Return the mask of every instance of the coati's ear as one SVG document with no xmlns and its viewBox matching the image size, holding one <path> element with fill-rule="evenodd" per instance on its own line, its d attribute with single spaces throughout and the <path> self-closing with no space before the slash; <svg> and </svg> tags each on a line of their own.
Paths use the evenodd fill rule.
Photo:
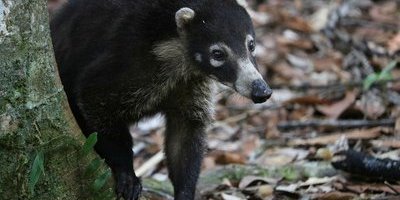
<svg viewBox="0 0 400 200">
<path fill-rule="evenodd" d="M 194 17 L 195 16 L 195 12 L 191 9 L 187 7 L 183 7 L 176 12 L 175 16 L 176 24 L 179 29 L 183 29 L 185 25 L 189 23 Z"/>
</svg>

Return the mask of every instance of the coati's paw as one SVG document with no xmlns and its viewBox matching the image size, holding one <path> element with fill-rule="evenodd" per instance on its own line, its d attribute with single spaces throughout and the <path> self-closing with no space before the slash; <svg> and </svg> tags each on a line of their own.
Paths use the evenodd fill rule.
<svg viewBox="0 0 400 200">
<path fill-rule="evenodd" d="M 138 200 L 142 190 L 142 187 L 140 179 L 138 178 L 133 174 L 122 172 L 123 173 L 119 173 L 116 177 L 116 190 L 117 198 L 118 200 L 122 198 L 126 200 Z"/>
</svg>

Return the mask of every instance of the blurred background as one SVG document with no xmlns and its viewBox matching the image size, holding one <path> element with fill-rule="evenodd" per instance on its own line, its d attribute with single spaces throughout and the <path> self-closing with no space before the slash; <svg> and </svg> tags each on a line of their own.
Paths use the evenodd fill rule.
<svg viewBox="0 0 400 200">
<path fill-rule="evenodd" d="M 400 70 L 399 66 L 400 46 L 400 0 L 290 0 L 249 0 L 240 2 L 248 9 L 256 27 L 257 43 L 256 52 L 260 71 L 274 90 L 272 98 L 267 103 L 255 105 L 221 85 L 217 85 L 218 91 L 215 97 L 215 122 L 208 130 L 208 151 L 202 166 L 203 173 L 199 185 L 199 195 L 203 199 L 222 199 L 226 200 L 247 199 L 400 199 L 400 167 Z M 137 157 L 134 164 L 138 174 L 149 180 L 168 181 L 167 172 L 162 153 L 163 143 L 164 120 L 161 115 L 141 122 L 132 128 L 132 134 L 136 141 L 133 149 Z M 167 184 L 163 184 L 153 191 L 159 194 L 161 199 L 171 199 L 171 187 Z"/>
</svg>

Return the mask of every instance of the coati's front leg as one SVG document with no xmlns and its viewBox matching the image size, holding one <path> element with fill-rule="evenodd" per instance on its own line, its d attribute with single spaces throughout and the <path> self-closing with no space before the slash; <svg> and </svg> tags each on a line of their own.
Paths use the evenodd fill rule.
<svg viewBox="0 0 400 200">
<path fill-rule="evenodd" d="M 166 113 L 167 122 L 166 137 L 166 147 L 165 149 L 167 160 L 169 175 L 174 187 L 175 200 L 190 200 L 194 199 L 196 184 L 198 179 L 204 151 L 205 149 L 205 143 L 204 139 L 205 125 L 203 121 L 194 119 L 190 119 L 190 117 L 180 114 L 178 112 Z"/>
<path fill-rule="evenodd" d="M 113 173 L 116 185 L 115 188 L 118 199 L 122 198 L 126 200 L 138 200 L 142 187 L 139 178 L 135 175 L 133 167 L 133 163 L 132 140 L 128 128 L 124 125 L 119 126 L 115 126 L 114 128 L 109 128 L 99 131 L 98 140 L 95 146 L 95 149 L 100 156 L 105 159 L 105 161 L 110 167 Z"/>
</svg>

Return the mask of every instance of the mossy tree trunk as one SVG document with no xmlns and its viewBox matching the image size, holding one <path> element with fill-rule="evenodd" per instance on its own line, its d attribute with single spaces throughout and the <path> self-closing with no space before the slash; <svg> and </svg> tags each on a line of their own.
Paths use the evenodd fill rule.
<svg viewBox="0 0 400 200">
<path fill-rule="evenodd" d="M 63 90 L 58 77 L 50 38 L 46 0 L 0 0 L 0 199 L 85 199 L 87 183 L 80 177 L 85 162 L 80 157 L 79 151 L 83 139 L 70 113 Z M 43 152 L 44 158 L 44 174 L 41 172 L 33 194 L 30 188 L 32 184 L 31 172 L 35 156 Z"/>
</svg>

